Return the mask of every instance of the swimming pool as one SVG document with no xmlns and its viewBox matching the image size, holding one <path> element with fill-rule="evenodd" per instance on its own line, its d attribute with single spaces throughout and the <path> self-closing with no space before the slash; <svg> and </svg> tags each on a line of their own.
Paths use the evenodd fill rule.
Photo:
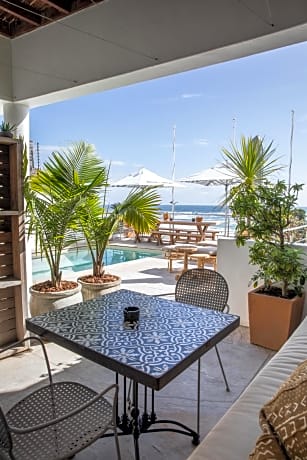
<svg viewBox="0 0 307 460">
<path fill-rule="evenodd" d="M 149 250 L 145 251 L 137 248 L 118 248 L 107 248 L 104 255 L 104 265 L 110 265 L 148 257 L 152 257 L 161 255 L 161 251 Z M 62 270 L 70 270 L 74 272 L 89 270 L 92 268 L 92 263 L 89 251 L 86 249 L 81 249 L 77 250 L 72 250 L 62 254 L 60 266 Z M 49 272 L 49 268 L 45 258 L 36 257 L 32 259 L 32 274 L 34 278 Z"/>
</svg>

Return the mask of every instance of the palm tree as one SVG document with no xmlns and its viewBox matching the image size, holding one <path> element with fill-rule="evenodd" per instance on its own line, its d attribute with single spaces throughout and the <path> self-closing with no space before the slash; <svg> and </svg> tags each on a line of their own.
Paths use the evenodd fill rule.
<svg viewBox="0 0 307 460">
<path fill-rule="evenodd" d="M 237 178 L 239 183 L 231 189 L 223 204 L 230 207 L 233 216 L 237 222 L 237 234 L 242 235 L 245 231 L 245 224 L 249 224 L 250 217 L 252 214 L 253 206 L 252 199 L 247 201 L 251 209 L 246 208 L 246 201 L 241 199 L 247 194 L 252 194 L 255 188 L 262 183 L 272 174 L 280 170 L 283 166 L 277 165 L 278 157 L 274 157 L 275 153 L 272 140 L 268 145 L 264 144 L 265 139 L 258 136 L 252 137 L 241 136 L 240 145 L 240 149 L 232 142 L 230 150 L 222 147 L 222 152 L 224 161 L 223 165 L 228 169 L 232 177 Z M 243 214 L 246 219 L 241 219 Z"/>
<path fill-rule="evenodd" d="M 107 192 L 107 186 L 105 186 L 101 197 L 96 194 L 88 197 L 78 209 L 78 216 L 80 225 L 88 246 L 92 259 L 93 272 L 91 277 L 86 277 L 86 282 L 98 282 L 98 278 L 104 279 L 104 268 L 103 259 L 104 253 L 110 238 L 118 226 L 120 222 L 124 222 L 128 225 L 133 227 L 136 232 L 143 233 L 149 232 L 155 227 L 159 217 L 159 209 L 160 197 L 156 190 L 150 187 L 133 189 L 123 201 L 115 204 L 110 207 L 106 206 Z"/>
<path fill-rule="evenodd" d="M 51 281 L 51 289 L 58 290 L 63 289 L 62 274 L 60 267 L 60 260 L 63 250 L 76 241 L 76 231 L 78 227 L 78 222 L 76 216 L 77 209 L 84 201 L 94 195 L 106 181 L 106 172 L 102 161 L 95 153 L 93 146 L 82 141 L 60 152 L 53 152 L 50 159 L 44 165 L 44 169 L 37 172 L 37 174 L 26 178 L 24 192 L 27 205 L 26 210 L 28 229 L 28 235 L 34 235 L 36 249 L 40 249 L 41 253 L 45 256 L 50 269 Z"/>
<path fill-rule="evenodd" d="M 248 137 L 242 136 L 240 142 L 240 148 L 236 147 L 235 143 L 231 143 L 231 149 L 222 148 L 223 159 L 225 160 L 224 165 L 229 171 L 231 175 L 237 178 L 240 182 L 240 184 L 234 188 L 238 191 L 247 190 L 254 187 L 269 176 L 283 167 L 277 165 L 278 158 L 274 158 L 275 150 L 273 147 L 273 140 L 265 147 L 264 141 L 265 139 L 258 136 L 252 137 Z"/>
</svg>

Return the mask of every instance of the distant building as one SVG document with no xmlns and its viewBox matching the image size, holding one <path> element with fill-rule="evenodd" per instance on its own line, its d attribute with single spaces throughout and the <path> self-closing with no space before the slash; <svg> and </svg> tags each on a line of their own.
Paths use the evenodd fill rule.
<svg viewBox="0 0 307 460">
<path fill-rule="evenodd" d="M 31 176 L 32 175 L 36 174 L 39 169 L 40 171 L 40 157 L 39 142 L 36 142 L 36 143 L 32 140 L 30 140 L 29 160 L 30 172 Z"/>
</svg>

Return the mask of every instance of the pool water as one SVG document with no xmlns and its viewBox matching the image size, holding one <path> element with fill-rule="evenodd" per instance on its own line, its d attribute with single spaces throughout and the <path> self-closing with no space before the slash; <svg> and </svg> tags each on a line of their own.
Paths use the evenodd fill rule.
<svg viewBox="0 0 307 460">
<path fill-rule="evenodd" d="M 103 261 L 105 265 L 110 265 L 135 260 L 147 257 L 153 257 L 162 254 L 158 251 L 151 250 L 147 251 L 134 248 L 107 248 L 105 252 Z M 80 249 L 78 250 L 69 251 L 62 254 L 60 266 L 62 270 L 70 270 L 76 272 L 92 269 L 92 263 L 89 251 L 86 249 Z M 36 257 L 32 259 L 32 274 L 34 278 L 45 273 L 49 273 L 49 267 L 45 258 Z"/>
</svg>

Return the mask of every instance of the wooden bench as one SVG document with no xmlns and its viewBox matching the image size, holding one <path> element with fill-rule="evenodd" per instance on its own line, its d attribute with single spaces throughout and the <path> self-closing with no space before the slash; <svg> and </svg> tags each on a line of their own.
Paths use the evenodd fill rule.
<svg viewBox="0 0 307 460">
<path fill-rule="evenodd" d="M 205 231 L 205 238 L 209 237 L 213 240 L 217 239 L 216 238 L 216 234 L 217 235 L 221 232 L 217 230 L 211 230 L 209 229 Z"/>
<path fill-rule="evenodd" d="M 216 270 L 217 258 L 216 256 L 208 254 L 201 253 L 197 253 L 195 254 L 191 254 L 189 257 L 190 260 L 196 260 L 197 262 L 197 268 L 205 268 L 203 267 L 207 264 L 213 265 L 214 270 Z"/>
<path fill-rule="evenodd" d="M 186 243 L 197 242 L 201 241 L 202 237 L 199 233 L 198 231 L 192 230 L 176 230 L 176 234 L 177 234 L 176 238 L 176 242 L 184 242 Z"/>
<path fill-rule="evenodd" d="M 169 241 L 165 242 L 168 244 L 174 244 L 177 242 L 183 242 L 188 243 L 193 242 L 197 242 L 201 241 L 202 237 L 197 231 L 193 230 L 183 230 L 179 229 L 171 230 L 164 229 L 162 230 L 156 230 L 151 233 L 149 241 L 156 238 L 158 246 L 163 244 L 162 236 L 169 236 Z"/>
<path fill-rule="evenodd" d="M 173 231 L 163 230 L 156 230 L 151 233 L 149 241 L 153 240 L 152 239 L 157 240 L 157 245 L 163 245 L 162 236 L 167 236 L 169 237 L 169 241 L 168 244 L 174 244 L 176 240 L 177 233 Z"/>
</svg>

